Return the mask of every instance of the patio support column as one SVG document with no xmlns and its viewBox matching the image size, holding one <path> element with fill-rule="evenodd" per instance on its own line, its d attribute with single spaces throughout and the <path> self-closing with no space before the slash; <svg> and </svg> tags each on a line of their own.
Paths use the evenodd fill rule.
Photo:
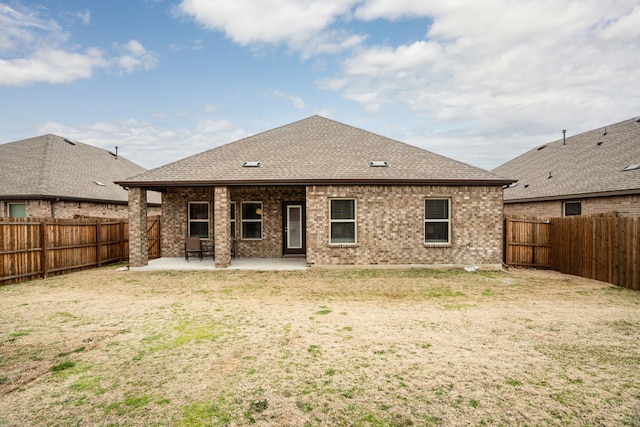
<svg viewBox="0 0 640 427">
<path fill-rule="evenodd" d="M 229 191 L 227 186 L 214 187 L 214 234 L 215 256 L 215 268 L 226 268 L 231 266 L 231 247 L 230 224 L 230 214 Z"/>
<path fill-rule="evenodd" d="M 128 193 L 129 234 L 129 265 L 132 267 L 140 267 L 148 264 L 148 247 L 147 224 L 147 193 L 144 188 L 136 187 L 130 187 Z"/>
</svg>

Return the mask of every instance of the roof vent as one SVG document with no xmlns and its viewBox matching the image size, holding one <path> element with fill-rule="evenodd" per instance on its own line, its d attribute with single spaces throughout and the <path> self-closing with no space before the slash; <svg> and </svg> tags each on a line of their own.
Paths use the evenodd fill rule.
<svg viewBox="0 0 640 427">
<path fill-rule="evenodd" d="M 98 181 L 94 181 L 96 180 L 92 181 L 95 182 L 93 183 L 99 186 L 106 187 L 106 184 L 102 182 Z"/>
<path fill-rule="evenodd" d="M 242 167 L 253 168 L 261 167 L 262 163 L 263 162 L 257 161 L 248 161 L 243 163 Z"/>
<path fill-rule="evenodd" d="M 597 141 L 597 146 L 601 146 L 604 142 L 603 141 L 599 141 L 598 143 Z"/>
<path fill-rule="evenodd" d="M 517 181 L 513 183 L 510 184 L 510 186 L 509 184 L 507 188 L 513 188 L 519 185 L 519 182 Z"/>
<path fill-rule="evenodd" d="M 368 163 L 370 167 L 388 167 L 389 165 L 387 161 L 381 161 L 375 160 L 373 161 L 369 161 Z"/>
<path fill-rule="evenodd" d="M 607 128 L 605 127 L 604 129 L 603 136 L 607 135 L 608 131 L 607 133 Z"/>
<path fill-rule="evenodd" d="M 547 145 L 543 145 L 539 147 L 536 149 L 539 151 L 547 147 Z"/>
<path fill-rule="evenodd" d="M 551 179 L 553 176 L 551 172 L 549 172 L 549 174 L 547 178 L 547 179 Z"/>
<path fill-rule="evenodd" d="M 71 145 L 76 145 L 76 141 L 66 138 L 64 138 L 64 141 Z"/>
<path fill-rule="evenodd" d="M 631 164 L 633 165 L 626 166 L 623 170 L 623 171 L 627 171 L 636 170 L 640 169 L 640 164 Z"/>
<path fill-rule="evenodd" d="M 524 188 L 528 188 L 529 186 L 529 184 L 525 184 L 524 187 Z"/>
<path fill-rule="evenodd" d="M 639 123 L 640 123 L 640 117 L 638 117 L 635 121 Z"/>
</svg>

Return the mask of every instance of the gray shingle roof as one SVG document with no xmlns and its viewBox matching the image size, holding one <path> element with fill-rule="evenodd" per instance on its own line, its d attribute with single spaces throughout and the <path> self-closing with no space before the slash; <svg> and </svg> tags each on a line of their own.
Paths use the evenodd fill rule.
<svg viewBox="0 0 640 427">
<path fill-rule="evenodd" d="M 26 199 L 43 198 L 59 198 L 63 200 L 87 200 L 111 203 L 123 203 L 128 201 L 128 192 L 113 182 L 144 172 L 146 169 L 120 156 L 116 159 L 109 151 L 75 141 L 69 142 L 64 137 L 49 134 L 0 145 L 0 198 L 22 198 Z M 149 203 L 160 203 L 160 196 L 155 193 L 149 193 Z M 104 187 L 95 183 L 103 183 Z"/>
<path fill-rule="evenodd" d="M 568 198 L 591 195 L 624 194 L 640 194 L 640 169 L 624 171 L 625 167 L 635 164 L 640 164 L 640 122 L 635 118 L 565 138 L 566 144 L 560 139 L 535 148 L 493 170 L 498 175 L 519 180 L 517 185 L 504 191 L 504 202 Z"/>
<path fill-rule="evenodd" d="M 242 139 L 160 167 L 123 181 L 121 185 L 153 187 L 184 185 L 199 185 L 288 184 L 339 183 L 346 182 L 379 183 L 402 182 L 476 184 L 499 185 L 509 182 L 487 171 L 360 129 L 318 116 L 309 118 Z M 388 167 L 369 167 L 369 161 L 388 161 Z M 260 167 L 243 167 L 243 162 L 261 162 Z"/>
</svg>

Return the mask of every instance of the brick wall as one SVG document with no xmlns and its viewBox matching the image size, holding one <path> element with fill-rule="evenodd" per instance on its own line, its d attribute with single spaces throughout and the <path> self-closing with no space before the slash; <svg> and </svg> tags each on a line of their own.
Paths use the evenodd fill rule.
<svg viewBox="0 0 640 427">
<path fill-rule="evenodd" d="M 448 186 L 308 186 L 307 191 L 307 263 L 319 265 L 360 264 L 442 264 L 465 265 L 500 265 L 502 257 L 502 189 L 498 187 Z M 357 245 L 330 245 L 329 240 L 329 198 L 355 198 L 357 202 Z M 424 243 L 424 198 L 451 198 L 451 244 L 434 244 Z"/>
<path fill-rule="evenodd" d="M 615 212 L 619 216 L 640 216 L 640 195 L 629 195 L 627 196 L 615 196 L 577 199 L 567 200 L 573 202 L 582 202 L 582 215 L 589 215 Z M 559 200 L 557 201 L 550 201 L 519 203 L 505 203 L 504 210 L 506 215 L 521 215 L 543 217 L 559 217 L 563 216 L 563 201 Z"/>
<path fill-rule="evenodd" d="M 500 265 L 502 257 L 502 189 L 497 187 L 452 186 L 309 186 L 305 187 L 229 187 L 229 199 L 236 204 L 236 256 L 240 258 L 255 257 L 279 257 L 283 256 L 282 201 L 306 201 L 306 227 L 307 263 L 317 265 L 364 264 L 413 264 Z M 213 241 L 213 210 L 214 188 L 174 188 L 163 194 L 162 237 L 162 252 L 165 257 L 183 257 L 184 238 L 187 234 L 188 202 L 207 201 L 210 205 L 210 238 L 203 240 Z M 357 198 L 357 245 L 329 245 L 329 199 L 335 197 Z M 424 240 L 424 199 L 430 197 L 451 199 L 452 242 L 445 245 L 425 245 Z M 262 222 L 263 238 L 259 240 L 242 240 L 241 235 L 241 203 L 248 201 L 260 201 L 263 208 Z"/>
<path fill-rule="evenodd" d="M 143 266 L 148 264 L 148 246 L 147 223 L 147 193 L 142 188 L 131 187 L 128 194 L 129 214 L 129 264 L 133 267 Z"/>
<path fill-rule="evenodd" d="M 128 206 L 120 204 L 109 204 L 78 202 L 61 201 L 39 200 L 14 201 L 26 204 L 26 213 L 27 217 L 42 218 L 49 218 L 72 219 L 77 216 L 81 216 L 105 218 L 120 218 L 124 219 L 128 218 Z M 8 216 L 6 205 L 9 201 L 0 202 L 0 216 Z M 148 211 L 149 215 L 161 215 L 161 207 L 149 207 Z"/>
</svg>

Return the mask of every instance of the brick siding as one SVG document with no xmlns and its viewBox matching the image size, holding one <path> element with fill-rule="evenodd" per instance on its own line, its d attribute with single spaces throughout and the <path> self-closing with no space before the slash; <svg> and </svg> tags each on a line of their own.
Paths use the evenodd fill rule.
<svg viewBox="0 0 640 427">
<path fill-rule="evenodd" d="M 618 196 L 600 197 L 566 200 L 572 202 L 582 202 L 582 215 L 589 215 L 607 213 L 615 213 L 619 216 L 640 216 L 640 195 L 630 195 L 626 196 Z M 563 216 L 563 201 L 559 200 L 557 201 L 525 202 L 526 203 L 505 203 L 504 209 L 505 215 L 524 216 L 547 217 L 559 217 Z"/>
<path fill-rule="evenodd" d="M 124 204 L 92 203 L 84 202 L 57 201 L 42 200 L 14 200 L 1 202 L 0 200 L 0 216 L 8 216 L 7 207 L 8 203 L 26 203 L 26 216 L 34 218 L 48 218 L 71 219 L 79 216 L 117 219 L 121 218 L 124 219 L 128 218 L 128 206 Z M 149 215 L 161 215 L 161 207 L 149 207 L 148 210 Z"/>
<path fill-rule="evenodd" d="M 308 264 L 315 265 L 417 264 L 484 265 L 500 265 L 502 257 L 502 189 L 497 187 L 451 186 L 309 186 L 305 187 L 229 187 L 229 201 L 235 202 L 236 222 L 236 256 L 241 258 L 252 257 L 279 257 L 283 256 L 282 201 L 306 201 L 306 255 Z M 162 252 L 164 256 L 175 257 L 183 256 L 184 239 L 187 234 L 188 202 L 205 200 L 210 206 L 210 237 L 206 240 L 212 243 L 214 227 L 214 188 L 205 188 L 172 188 L 163 194 L 162 237 Z M 355 198 L 357 202 L 357 245 L 329 245 L 329 199 L 335 197 Z M 451 243 L 444 245 L 428 245 L 424 243 L 424 199 L 431 198 L 451 198 Z M 242 240 L 241 235 L 241 204 L 246 201 L 260 201 L 263 208 L 262 223 L 263 237 L 259 240 Z"/>
</svg>

